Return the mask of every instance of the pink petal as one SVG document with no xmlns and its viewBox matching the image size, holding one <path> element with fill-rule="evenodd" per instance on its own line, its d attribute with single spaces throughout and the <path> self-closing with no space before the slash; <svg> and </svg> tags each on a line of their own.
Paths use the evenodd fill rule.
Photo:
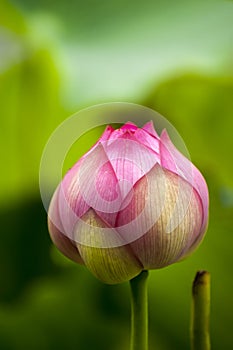
<svg viewBox="0 0 233 350">
<path fill-rule="evenodd" d="M 202 221 L 202 210 L 199 196 L 186 181 L 182 179 L 177 175 L 156 165 L 148 174 L 137 182 L 134 187 L 134 194 L 131 202 L 126 208 L 119 212 L 116 229 L 119 233 L 131 247 L 145 269 L 156 268 L 161 268 L 179 260 L 182 256 L 189 248 L 192 243 L 199 234 Z M 192 194 L 190 199 L 190 190 Z"/>
<path fill-rule="evenodd" d="M 114 131 L 115 133 L 115 129 L 110 125 L 108 125 L 105 129 L 103 133 L 96 143 L 83 155 L 81 159 L 84 158 L 90 153 L 100 144 L 102 143 L 100 142 L 106 142 L 111 136 Z"/>
<path fill-rule="evenodd" d="M 139 142 L 155 152 L 159 163 L 160 163 L 160 159 L 159 152 L 160 152 L 159 145 L 159 138 L 153 136 L 148 133 L 142 129 L 137 129 L 134 135 L 135 139 Z"/>
<path fill-rule="evenodd" d="M 205 181 L 202 175 L 198 169 L 182 154 L 178 151 L 171 141 L 167 132 L 164 130 L 161 135 L 160 140 L 160 145 L 161 165 L 165 168 L 179 175 L 191 184 L 195 188 L 201 199 L 202 204 L 203 208 L 203 219 L 201 231 L 204 233 L 207 225 L 208 219 L 208 203 L 209 205 L 208 189 Z"/>
<path fill-rule="evenodd" d="M 122 199 L 126 196 L 134 184 L 143 176 L 159 161 L 159 157 L 151 150 L 141 143 L 137 141 L 133 134 L 130 139 L 120 138 L 114 141 L 109 141 L 104 144 L 103 145 L 108 158 L 112 166 L 120 185 L 120 182 L 128 182 L 128 190 L 122 192 Z"/>
<path fill-rule="evenodd" d="M 125 128 L 119 128 L 121 129 L 117 129 L 113 131 L 109 139 L 110 142 L 120 138 L 126 139 L 130 139 L 134 137 L 133 136 L 135 132 L 135 130 L 133 129 L 127 128 L 123 129 Z"/>
<path fill-rule="evenodd" d="M 48 214 L 48 226 L 50 235 L 52 240 L 56 246 L 64 255 L 72 260 L 77 262 L 83 264 L 82 258 L 81 257 L 76 246 L 72 240 L 71 240 L 65 235 L 63 226 L 62 225 L 59 214 L 58 206 L 58 202 L 59 192 L 60 187 L 58 187 L 55 192 L 51 201 Z"/>
<path fill-rule="evenodd" d="M 81 165 L 84 160 L 84 157 L 74 165 L 65 176 L 60 185 L 58 201 L 59 209 L 59 213 L 64 230 L 65 234 L 71 239 L 73 239 L 73 230 L 75 225 L 77 221 L 90 207 L 83 197 L 79 186 L 78 177 Z"/>
<path fill-rule="evenodd" d="M 110 138 L 109 136 L 109 140 L 113 141 L 119 138 L 129 138 L 133 137 L 134 134 L 137 129 L 138 131 L 138 127 L 135 124 L 131 122 L 126 122 L 121 128 L 117 129 L 112 132 Z"/>
<path fill-rule="evenodd" d="M 152 135 L 154 137 L 158 139 L 159 139 L 159 137 L 155 129 L 154 130 L 154 125 L 152 121 L 149 121 L 149 122 L 145 124 L 142 128 L 144 130 L 148 133 Z"/>
<path fill-rule="evenodd" d="M 112 132 L 114 132 L 115 129 L 110 125 L 108 125 L 105 130 L 103 134 L 102 134 L 100 138 L 97 142 L 100 143 L 100 142 L 108 140 L 111 136 Z"/>
<path fill-rule="evenodd" d="M 120 129 L 120 130 L 133 131 L 133 132 L 137 130 L 138 129 L 137 125 L 136 125 L 133 123 L 129 121 L 123 125 Z"/>
<path fill-rule="evenodd" d="M 117 217 L 116 226 L 118 232 L 125 240 L 125 242 L 130 243 L 138 239 L 151 229 L 151 228 L 158 219 L 162 213 L 165 194 L 164 187 L 165 189 L 166 180 L 163 169 L 157 164 L 134 185 L 130 198 L 130 202 L 126 197 L 126 203 L 123 203 Z M 157 201 L 159 200 L 160 206 L 154 207 Z M 157 191 L 157 186 L 161 190 Z M 153 195 L 149 196 L 152 191 Z"/>
<path fill-rule="evenodd" d="M 80 192 L 81 197 L 89 208 L 93 208 L 109 225 L 114 225 L 116 216 L 122 202 L 122 194 L 118 179 L 110 162 L 106 154 L 102 144 L 99 144 L 88 156 L 84 158 L 76 175 L 76 179 L 75 186 L 79 189 L 75 193 Z M 81 216 L 79 212 L 78 214 L 79 218 Z M 77 210 L 79 205 L 77 202 Z"/>
</svg>

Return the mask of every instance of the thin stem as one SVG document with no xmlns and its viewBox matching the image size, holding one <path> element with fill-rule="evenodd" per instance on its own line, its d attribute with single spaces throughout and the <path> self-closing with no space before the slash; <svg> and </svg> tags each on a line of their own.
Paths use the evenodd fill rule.
<svg viewBox="0 0 233 350">
<path fill-rule="evenodd" d="M 209 322 L 210 308 L 210 274 L 206 271 L 198 271 L 193 283 L 192 294 L 191 324 L 191 350 L 210 350 Z"/>
<path fill-rule="evenodd" d="M 131 293 L 131 345 L 130 350 L 148 350 L 148 304 L 147 287 L 147 283 L 148 271 L 142 271 L 141 273 L 130 281 Z"/>
</svg>

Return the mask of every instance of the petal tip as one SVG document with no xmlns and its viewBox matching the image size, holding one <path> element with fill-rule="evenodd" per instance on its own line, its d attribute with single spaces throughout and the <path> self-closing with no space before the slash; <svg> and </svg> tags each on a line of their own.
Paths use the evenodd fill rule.
<svg viewBox="0 0 233 350">
<path fill-rule="evenodd" d="M 150 134 L 155 137 L 158 138 L 158 135 L 154 127 L 154 124 L 152 120 L 151 120 L 145 124 L 142 128 L 142 129 Z"/>
</svg>

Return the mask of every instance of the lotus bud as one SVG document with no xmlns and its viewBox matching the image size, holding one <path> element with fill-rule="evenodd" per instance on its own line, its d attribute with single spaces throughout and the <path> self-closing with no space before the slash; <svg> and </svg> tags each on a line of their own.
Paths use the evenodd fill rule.
<svg viewBox="0 0 233 350">
<path fill-rule="evenodd" d="M 165 129 L 159 137 L 154 128 L 153 123 L 149 122 L 141 128 L 130 122 L 115 130 L 109 125 L 99 140 L 67 173 L 57 188 L 50 203 L 48 218 L 49 231 L 52 239 L 59 250 L 69 258 L 78 263 L 83 264 L 98 278 L 104 282 L 111 284 L 123 282 L 131 279 L 137 275 L 143 270 L 158 269 L 179 261 L 191 253 L 201 242 L 206 230 L 208 221 L 208 190 L 204 178 L 196 167 L 176 149 Z"/>
</svg>

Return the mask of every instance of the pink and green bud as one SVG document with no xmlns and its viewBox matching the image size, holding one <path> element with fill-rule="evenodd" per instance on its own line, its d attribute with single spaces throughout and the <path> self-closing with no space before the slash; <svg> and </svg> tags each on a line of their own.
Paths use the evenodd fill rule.
<svg viewBox="0 0 233 350">
<path fill-rule="evenodd" d="M 151 121 L 139 129 L 134 123 L 128 122 L 119 129 L 115 130 L 109 125 L 95 145 L 69 170 L 55 192 L 50 205 L 48 222 L 51 238 L 60 251 L 72 260 L 85 265 L 98 278 L 107 283 L 118 283 L 129 280 L 144 270 L 161 268 L 180 260 L 192 252 L 200 243 L 206 230 L 208 221 L 208 190 L 204 178 L 196 167 L 176 149 L 165 130 L 158 136 Z"/>
</svg>

